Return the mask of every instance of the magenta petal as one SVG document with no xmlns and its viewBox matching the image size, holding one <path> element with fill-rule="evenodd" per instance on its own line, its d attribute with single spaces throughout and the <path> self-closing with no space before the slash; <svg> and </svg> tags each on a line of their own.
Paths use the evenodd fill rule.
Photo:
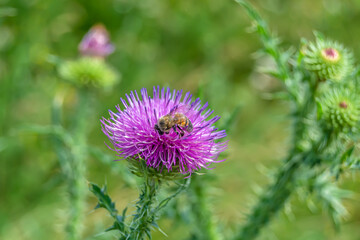
<svg viewBox="0 0 360 240">
<path fill-rule="evenodd" d="M 179 169 L 182 174 L 190 174 L 203 168 L 207 168 L 211 163 L 218 162 L 217 158 L 227 147 L 227 142 L 221 142 L 217 140 L 226 137 L 225 130 L 219 131 L 212 125 L 221 117 L 217 116 L 207 120 L 213 111 L 206 111 L 207 103 L 201 107 L 200 99 L 192 100 L 190 93 L 186 93 L 184 98 L 181 102 L 182 95 L 182 91 L 171 91 L 169 89 L 154 87 L 153 92 L 153 98 L 149 97 L 146 89 L 142 89 L 140 97 L 136 91 L 126 95 L 126 100 L 122 99 L 123 109 L 122 111 L 118 105 L 116 108 L 118 112 L 109 111 L 110 115 L 109 119 L 104 118 L 101 120 L 103 132 L 107 135 L 110 141 L 114 146 L 113 150 L 117 152 L 120 157 L 127 158 L 135 156 L 141 156 L 149 167 L 161 169 L 166 168 L 169 172 L 174 165 L 179 165 Z M 187 133 L 182 137 L 172 130 L 167 134 L 160 135 L 154 128 L 159 118 L 169 113 L 173 109 L 188 109 L 184 113 L 193 124 L 193 132 Z"/>
</svg>

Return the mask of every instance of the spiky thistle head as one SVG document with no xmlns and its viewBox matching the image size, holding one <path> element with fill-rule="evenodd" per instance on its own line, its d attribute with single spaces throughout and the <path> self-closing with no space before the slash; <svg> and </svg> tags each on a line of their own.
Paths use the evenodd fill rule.
<svg viewBox="0 0 360 240">
<path fill-rule="evenodd" d="M 217 159 L 220 153 L 225 150 L 227 146 L 226 142 L 220 142 L 218 141 L 226 136 L 225 130 L 220 131 L 213 125 L 220 117 L 216 116 L 208 120 L 206 119 L 214 112 L 210 110 L 205 111 L 208 105 L 207 103 L 201 106 L 200 99 L 193 100 L 192 96 L 188 91 L 182 99 L 182 91 L 171 90 L 166 88 L 161 89 L 154 87 L 152 97 L 149 96 L 146 89 L 142 89 L 140 95 L 135 91 L 126 96 L 128 100 L 120 99 L 124 107 L 116 106 L 117 112 L 109 111 L 110 115 L 110 119 L 104 118 L 101 120 L 102 124 L 102 129 L 113 145 L 114 149 L 120 157 L 128 160 L 135 171 L 138 169 L 139 162 L 144 161 L 147 167 L 152 171 L 147 172 L 155 177 L 162 176 L 161 173 L 168 172 L 180 174 L 190 174 L 203 168 L 208 168 L 211 163 L 219 162 Z M 176 124 L 166 132 L 162 132 L 155 126 L 159 123 L 159 119 L 169 115 L 173 112 L 174 108 L 177 111 L 181 109 L 192 125 L 191 131 L 186 131 L 185 122 L 177 121 L 172 122 Z M 154 176 L 156 172 L 159 176 Z"/>
<path fill-rule="evenodd" d="M 319 97 L 318 101 L 321 107 L 322 117 L 325 121 L 329 127 L 337 132 L 344 132 L 355 131 L 359 128 L 360 120 L 360 99 L 357 94 L 350 90 L 342 87 L 337 88 L 333 88 L 323 93 L 321 97 Z"/>
<path fill-rule="evenodd" d="M 351 52 L 345 48 L 339 43 L 328 40 L 324 40 L 318 37 L 315 42 L 312 42 L 305 46 L 302 51 L 304 55 L 304 60 L 305 68 L 309 71 L 315 73 L 318 79 L 322 81 L 329 80 L 337 81 L 338 82 L 344 79 L 352 71 L 353 65 L 353 57 Z"/>
<path fill-rule="evenodd" d="M 96 87 L 107 88 L 113 86 L 118 80 L 118 76 L 111 67 L 110 67 L 101 59 L 86 57 L 82 58 L 63 62 L 59 67 L 58 71 L 60 76 L 65 80 L 73 83 L 78 86 L 91 86 Z"/>
</svg>

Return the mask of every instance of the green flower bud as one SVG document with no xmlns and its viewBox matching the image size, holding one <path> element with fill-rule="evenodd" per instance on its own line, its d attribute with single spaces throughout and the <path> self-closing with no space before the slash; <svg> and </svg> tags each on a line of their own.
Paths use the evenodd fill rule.
<svg viewBox="0 0 360 240">
<path fill-rule="evenodd" d="M 184 175 L 180 173 L 179 166 L 174 166 L 172 170 L 170 171 L 169 172 L 166 168 L 161 170 L 146 166 L 145 160 L 140 158 L 128 158 L 127 160 L 129 164 L 129 168 L 130 172 L 137 176 L 142 177 L 147 176 L 154 179 L 161 181 L 162 180 L 171 180 L 184 179 Z"/>
<path fill-rule="evenodd" d="M 335 89 L 331 89 L 327 92 L 322 95 L 318 100 L 320 104 L 322 111 L 322 118 L 327 122 L 328 126 L 338 132 L 343 132 L 356 131 L 359 126 L 360 116 L 360 100 L 358 96 L 353 92 L 348 89 L 340 88 Z"/>
<path fill-rule="evenodd" d="M 58 70 L 60 75 L 63 79 L 73 83 L 79 86 L 90 86 L 106 88 L 113 86 L 117 82 L 118 78 L 117 74 L 101 59 L 95 58 L 85 57 L 77 60 L 67 61 L 61 64 Z"/>
<path fill-rule="evenodd" d="M 336 42 L 328 41 L 317 38 L 315 43 L 310 43 L 301 51 L 304 55 L 304 59 L 305 67 L 308 71 L 315 73 L 319 80 L 324 81 L 330 79 L 334 81 L 340 81 L 349 75 L 353 67 L 353 57 L 351 53 L 340 44 Z"/>
</svg>

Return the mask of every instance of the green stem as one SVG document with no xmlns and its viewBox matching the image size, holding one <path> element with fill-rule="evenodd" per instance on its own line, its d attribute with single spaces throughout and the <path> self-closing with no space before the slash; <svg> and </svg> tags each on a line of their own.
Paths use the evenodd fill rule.
<svg viewBox="0 0 360 240">
<path fill-rule="evenodd" d="M 87 155 L 86 148 L 86 137 L 88 110 L 88 91 L 82 89 L 78 91 L 79 99 L 79 103 L 77 107 L 77 114 L 74 132 L 74 145 L 71 146 L 70 171 L 67 176 L 70 207 L 69 217 L 66 229 L 69 240 L 76 240 L 81 239 L 83 224 L 83 213 L 86 206 L 85 201 L 87 189 L 85 177 L 86 169 L 85 160 Z"/>
<path fill-rule="evenodd" d="M 85 208 L 86 187 L 86 183 L 84 175 L 86 170 L 84 162 L 84 154 L 82 146 L 77 146 L 72 148 L 73 160 L 71 167 L 71 176 L 68 176 L 68 189 L 70 206 L 70 210 L 67 228 L 68 235 L 68 239 L 75 240 L 81 239 L 82 226 L 83 218 L 83 212 Z"/>
<path fill-rule="evenodd" d="M 64 141 L 60 137 L 53 134 L 51 140 L 54 147 L 55 152 L 63 174 L 65 176 L 69 175 L 70 169 L 69 160 L 72 156 L 69 156 L 69 152 L 65 150 L 66 147 Z M 62 111 L 65 93 L 64 88 L 63 90 L 60 86 L 59 88 L 55 94 L 55 95 L 54 99 L 52 103 L 51 114 L 52 126 L 61 127 L 62 123 L 62 115 L 63 115 Z"/>
<path fill-rule="evenodd" d="M 279 71 L 278 78 L 284 82 L 290 79 L 287 62 L 284 60 L 283 55 L 278 46 L 278 41 L 272 36 L 266 21 L 264 21 L 257 11 L 246 1 L 242 0 L 234 0 L 244 8 L 249 16 L 255 21 L 256 25 L 257 31 L 264 46 L 266 52 L 273 57 L 274 61 L 275 61 Z"/>
<path fill-rule="evenodd" d="M 257 237 L 261 229 L 267 225 L 272 219 L 282 208 L 291 195 L 295 190 L 294 182 L 297 173 L 302 165 L 312 164 L 312 162 L 316 161 L 319 156 L 329 145 L 332 139 L 331 136 L 331 132 L 329 132 L 315 144 L 313 145 L 312 149 L 306 152 L 293 154 L 285 163 L 278 172 L 276 176 L 276 181 L 271 185 L 269 187 L 260 198 L 258 203 L 249 216 L 239 235 L 234 239 L 239 240 L 251 240 Z"/>
<path fill-rule="evenodd" d="M 145 181 L 143 185 L 143 188 L 136 206 L 138 212 L 135 214 L 130 227 L 130 231 L 129 239 L 138 240 L 144 240 L 146 235 L 151 240 L 151 228 L 149 227 L 156 225 L 155 221 L 156 219 L 156 212 L 153 205 L 156 199 L 156 196 L 159 189 L 160 183 L 154 179 L 149 177 L 145 176 Z"/>
<path fill-rule="evenodd" d="M 204 185 L 202 181 L 198 179 L 198 176 L 194 175 L 192 178 L 191 186 L 193 199 L 194 199 L 193 206 L 192 210 L 195 217 L 197 230 L 198 239 L 215 240 L 220 240 L 224 238 L 220 235 L 216 225 L 214 217 L 209 205 L 209 201 L 207 197 L 206 190 L 207 189 Z"/>
<path fill-rule="evenodd" d="M 259 201 L 248 218 L 239 235 L 234 239 L 242 240 L 246 240 L 255 239 L 260 231 L 284 205 L 286 201 L 289 197 L 294 189 L 293 188 L 293 182 L 295 174 L 298 169 L 303 158 L 299 156 L 295 156 L 284 166 L 280 170 L 277 175 L 275 183 L 269 187 L 269 189 L 261 196 Z"/>
</svg>

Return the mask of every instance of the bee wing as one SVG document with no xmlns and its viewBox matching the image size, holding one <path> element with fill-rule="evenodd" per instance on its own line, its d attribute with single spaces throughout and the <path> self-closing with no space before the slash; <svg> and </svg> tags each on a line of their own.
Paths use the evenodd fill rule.
<svg viewBox="0 0 360 240">
<path fill-rule="evenodd" d="M 171 109 L 169 114 L 173 115 L 175 112 L 178 113 L 182 113 L 184 114 L 188 112 L 190 108 L 190 105 L 184 105 L 186 104 L 180 105 L 180 104 L 175 106 Z"/>
</svg>

